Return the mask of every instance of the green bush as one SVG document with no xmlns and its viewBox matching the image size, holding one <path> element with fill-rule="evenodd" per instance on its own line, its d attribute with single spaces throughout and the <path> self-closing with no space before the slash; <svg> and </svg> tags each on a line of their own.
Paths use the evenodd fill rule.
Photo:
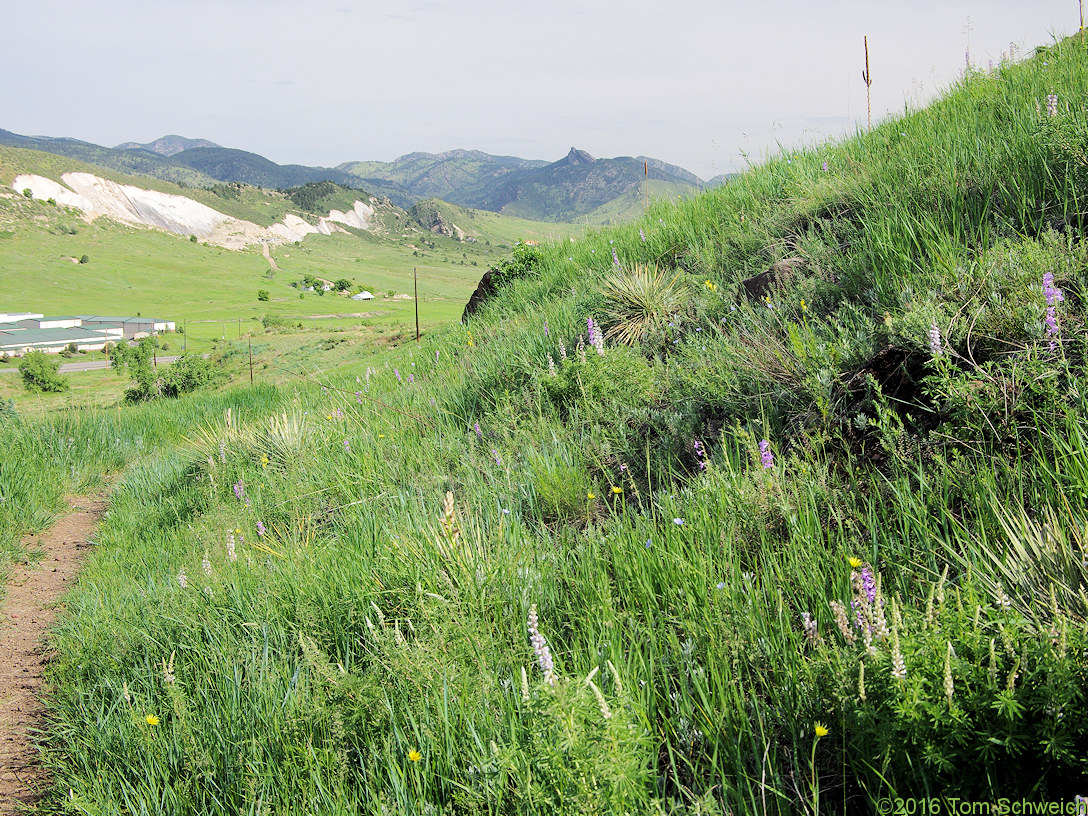
<svg viewBox="0 0 1088 816">
<path fill-rule="evenodd" d="M 257 291 L 257 300 L 263 302 L 268 302 L 270 299 L 270 294 L 268 290 L 261 289 Z"/>
<path fill-rule="evenodd" d="M 181 355 L 173 364 L 163 368 L 161 378 L 161 391 L 164 396 L 173 397 L 194 391 L 207 386 L 216 379 L 216 372 L 212 363 L 200 355 L 192 352 Z"/>
<path fill-rule="evenodd" d="M 46 392 L 59 393 L 67 391 L 71 385 L 59 372 L 60 361 L 51 357 L 40 351 L 32 351 L 22 358 L 18 366 L 25 388 L 32 392 Z"/>
</svg>

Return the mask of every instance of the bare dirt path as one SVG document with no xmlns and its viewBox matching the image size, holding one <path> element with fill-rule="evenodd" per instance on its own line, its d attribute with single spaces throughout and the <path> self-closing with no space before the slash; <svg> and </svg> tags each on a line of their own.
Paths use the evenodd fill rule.
<svg viewBox="0 0 1088 816">
<path fill-rule="evenodd" d="M 105 495 L 70 497 L 71 510 L 49 529 L 23 540 L 29 552 L 40 551 L 44 554 L 36 565 L 14 566 L 0 609 L 0 816 L 11 816 L 36 803 L 47 779 L 33 744 L 34 732 L 41 727 L 44 710 L 40 700 L 43 689 L 43 671 L 50 656 L 44 637 L 55 616 L 55 604 L 73 583 L 94 530 L 106 507 Z"/>
<path fill-rule="evenodd" d="M 266 258 L 272 270 L 279 271 L 280 269 L 270 253 L 268 243 L 265 239 L 260 242 L 263 256 Z"/>
</svg>

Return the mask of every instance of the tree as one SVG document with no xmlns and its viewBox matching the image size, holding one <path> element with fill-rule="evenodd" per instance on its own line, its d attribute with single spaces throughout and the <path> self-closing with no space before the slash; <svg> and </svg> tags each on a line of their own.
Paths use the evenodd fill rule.
<svg viewBox="0 0 1088 816">
<path fill-rule="evenodd" d="M 257 297 L 258 301 L 266 302 L 270 300 L 270 291 L 261 289 L 257 291 Z"/>
<path fill-rule="evenodd" d="M 32 392 L 42 392 L 61 393 L 69 390 L 70 384 L 59 372 L 60 360 L 51 358 L 41 351 L 32 351 L 22 358 L 18 366 L 25 388 Z"/>
<path fill-rule="evenodd" d="M 189 352 L 181 356 L 172 364 L 164 368 L 161 380 L 161 392 L 164 396 L 173 397 L 199 389 L 211 383 L 216 377 L 216 372 L 211 362 L 200 355 L 196 353 Z"/>
<path fill-rule="evenodd" d="M 89 263 L 89 255 L 85 254 L 83 254 L 79 260 L 80 265 L 81 264 L 85 264 Z"/>
<path fill-rule="evenodd" d="M 159 397 L 175 397 L 198 389 L 215 381 L 218 375 L 213 364 L 200 355 L 192 352 L 183 354 L 175 363 L 158 368 L 152 365 L 155 349 L 160 345 L 154 336 L 143 339 L 134 346 L 119 345 L 113 348 L 110 357 L 111 365 L 119 369 L 126 369 L 134 382 L 125 392 L 125 402 L 130 403 L 149 401 Z"/>
<path fill-rule="evenodd" d="M 349 280 L 341 278 L 335 282 L 335 287 L 337 291 L 348 291 L 351 287 L 351 283 Z"/>
</svg>

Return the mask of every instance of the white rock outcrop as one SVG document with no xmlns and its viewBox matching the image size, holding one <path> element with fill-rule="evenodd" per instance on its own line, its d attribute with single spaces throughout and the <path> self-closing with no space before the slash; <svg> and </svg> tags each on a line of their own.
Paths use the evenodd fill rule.
<svg viewBox="0 0 1088 816">
<path fill-rule="evenodd" d="M 89 219 L 106 216 L 125 223 L 142 225 L 184 235 L 194 235 L 209 243 L 232 249 L 240 249 L 259 242 L 278 243 L 299 241 L 314 233 L 327 235 L 343 231 L 336 222 L 367 230 L 375 208 L 358 200 L 350 212 L 333 211 L 314 226 L 295 214 L 287 214 L 283 221 L 266 228 L 227 215 L 187 197 L 120 184 L 87 173 L 71 172 L 62 175 L 63 184 L 41 176 L 26 174 L 17 176 L 11 187 L 18 193 L 30 189 L 33 199 L 44 200 L 53 199 L 58 205 L 78 209 Z"/>
</svg>

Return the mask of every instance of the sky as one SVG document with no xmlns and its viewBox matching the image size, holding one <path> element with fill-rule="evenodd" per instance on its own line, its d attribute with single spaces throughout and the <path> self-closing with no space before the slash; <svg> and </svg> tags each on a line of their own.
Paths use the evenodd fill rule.
<svg viewBox="0 0 1088 816">
<path fill-rule="evenodd" d="M 26 135 L 65 136 L 108 146 L 176 134 L 259 153 L 278 163 L 334 166 L 347 161 L 390 160 L 407 153 L 468 149 L 532 159 L 559 160 L 574 146 L 598 157 L 649 156 L 680 166 L 707 180 L 782 151 L 847 135 L 866 122 L 863 37 L 868 37 L 873 121 L 921 106 L 953 86 L 969 63 L 979 70 L 1076 32 L 1080 24 L 1079 0 L 766 0 L 760 3 L 737 0 L 548 0 L 374 1 L 346 0 L 192 0 L 170 3 L 141 0 L 39 0 L 7 4 L 2 15 L 8 76 L 0 89 L 0 128 Z"/>
</svg>

